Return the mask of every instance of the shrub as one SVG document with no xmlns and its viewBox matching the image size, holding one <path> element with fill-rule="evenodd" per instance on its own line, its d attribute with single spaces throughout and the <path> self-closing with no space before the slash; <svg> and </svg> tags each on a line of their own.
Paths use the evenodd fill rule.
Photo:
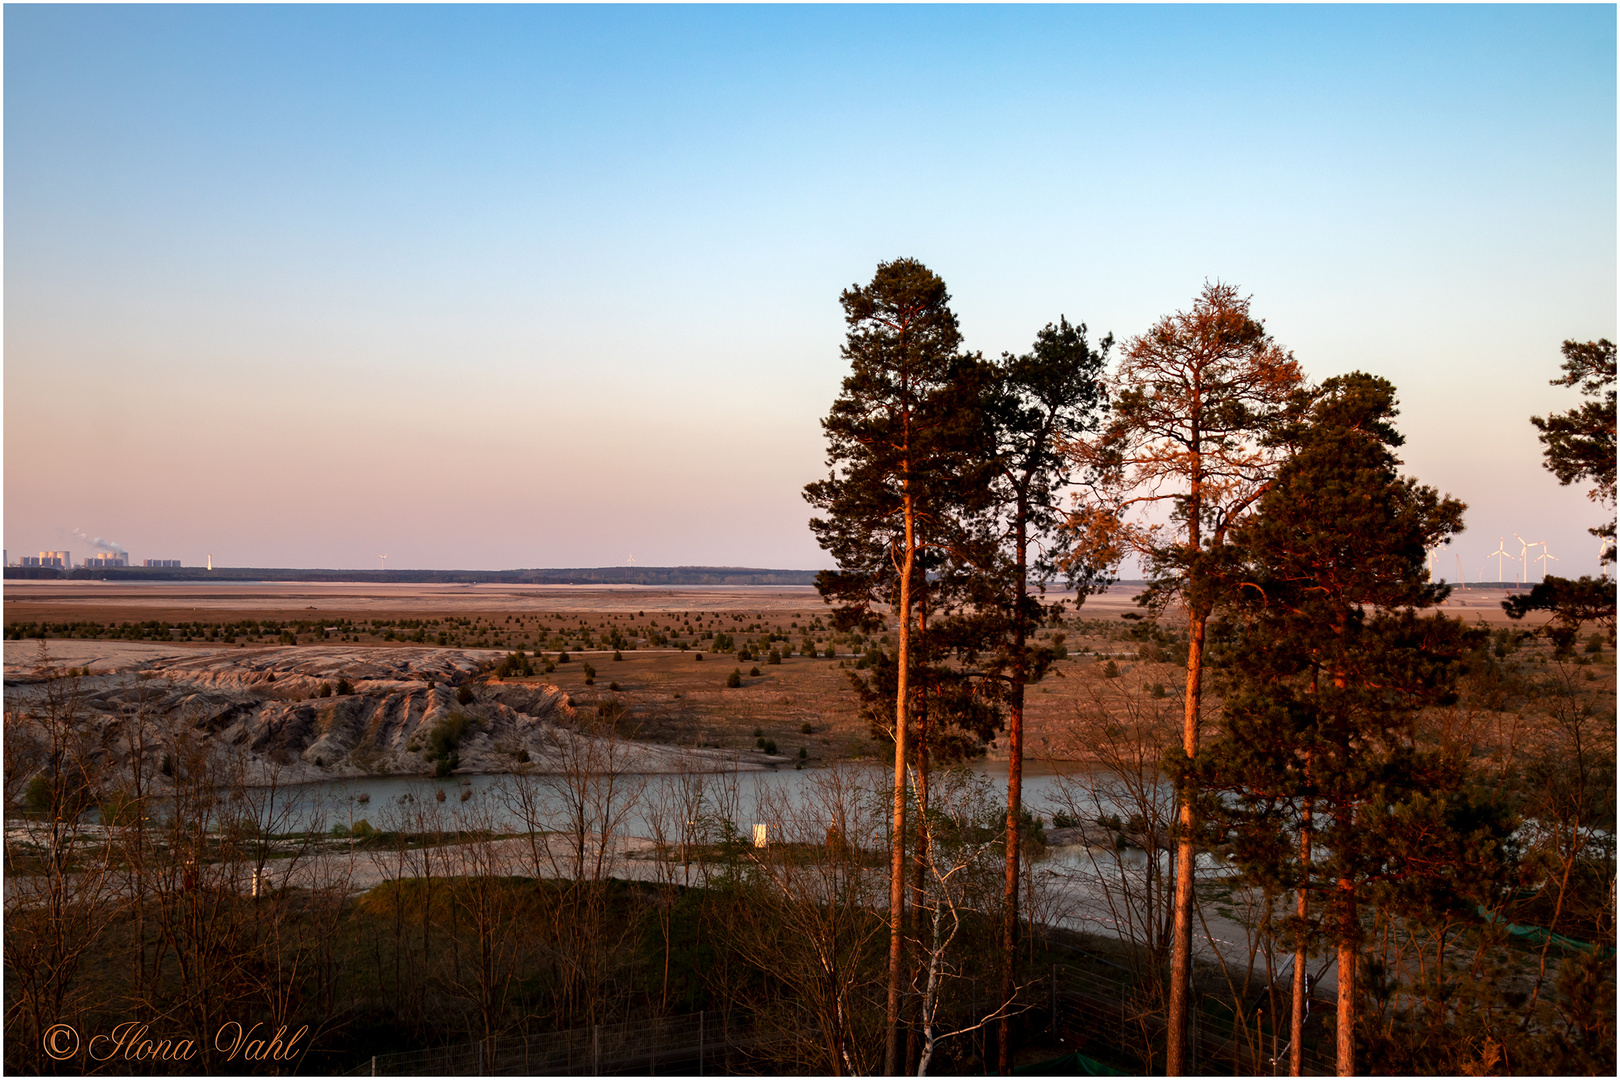
<svg viewBox="0 0 1620 1080">
<path fill-rule="evenodd" d="M 350 681 L 345 677 L 340 677 L 337 684 L 336 693 L 341 696 L 352 695 L 354 692 L 354 688 Z"/>
<path fill-rule="evenodd" d="M 505 658 L 496 670 L 497 677 L 503 678 L 525 676 L 533 675 L 533 665 L 520 649 Z"/>
<path fill-rule="evenodd" d="M 1113 678 L 1118 677 L 1120 673 L 1117 665 L 1113 659 L 1109 659 L 1103 667 L 1102 672 L 1103 676 L 1107 678 Z"/>
<path fill-rule="evenodd" d="M 798 756 L 802 761 L 808 758 L 808 753 L 806 748 L 801 747 L 799 751 Z"/>
<path fill-rule="evenodd" d="M 621 661 L 624 659 L 620 650 L 615 648 L 612 658 L 613 661 Z"/>
<path fill-rule="evenodd" d="M 588 681 L 594 678 L 596 671 L 593 665 L 585 661 L 582 665 L 582 670 L 585 676 Z"/>
<path fill-rule="evenodd" d="M 1150 688 L 1150 693 L 1153 698 L 1158 699 L 1163 699 L 1166 695 L 1166 691 L 1164 686 L 1159 683 L 1153 683 Z"/>
<path fill-rule="evenodd" d="M 775 755 L 777 752 L 777 746 L 774 741 L 775 740 L 767 739 L 764 742 L 764 752 L 769 755 Z"/>
<path fill-rule="evenodd" d="M 703 655 L 700 651 L 699 653 L 695 654 L 695 660 L 700 662 L 704 659 Z"/>
<path fill-rule="evenodd" d="M 25 798 L 25 807 L 31 811 L 42 812 L 50 809 L 53 793 L 51 782 L 43 772 L 33 778 L 27 786 Z"/>
<path fill-rule="evenodd" d="M 613 692 L 618 692 L 620 689 L 620 685 L 616 681 L 612 681 L 609 685 L 609 690 Z"/>
<path fill-rule="evenodd" d="M 763 732 L 762 728 L 756 727 L 753 733 L 756 739 L 763 737 Z"/>
<path fill-rule="evenodd" d="M 1590 654 L 1600 654 L 1603 650 L 1605 639 L 1603 634 L 1599 633 L 1592 633 L 1588 639 L 1585 651 Z"/>
<path fill-rule="evenodd" d="M 737 688 L 742 685 L 740 669 L 734 669 L 728 677 L 725 684 L 726 688 Z"/>
<path fill-rule="evenodd" d="M 831 659 L 836 658 L 838 654 L 834 645 L 829 643 L 824 654 L 826 658 Z"/>
<path fill-rule="evenodd" d="M 566 664 L 570 662 L 570 659 L 566 651 L 560 651 L 556 663 L 559 664 Z"/>
<path fill-rule="evenodd" d="M 520 763 L 529 763 L 531 759 L 528 749 L 519 749 L 515 755 L 515 759 Z"/>
<path fill-rule="evenodd" d="M 761 675 L 761 669 L 757 666 L 753 666 L 750 670 L 749 675 L 752 677 L 757 677 Z"/>
<path fill-rule="evenodd" d="M 782 653 L 776 648 L 772 648 L 768 654 L 767 661 L 770 664 L 780 664 L 782 661 Z"/>
<path fill-rule="evenodd" d="M 800 729 L 802 734 L 811 734 L 813 730 L 811 723 L 807 721 L 802 723 Z"/>
<path fill-rule="evenodd" d="M 324 682 L 320 685 L 317 697 L 326 698 L 332 696 L 332 688 L 330 684 Z"/>
</svg>

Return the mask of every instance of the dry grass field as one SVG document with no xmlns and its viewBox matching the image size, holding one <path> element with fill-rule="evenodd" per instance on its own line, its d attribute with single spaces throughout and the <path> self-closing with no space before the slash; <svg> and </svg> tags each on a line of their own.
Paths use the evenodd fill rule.
<svg viewBox="0 0 1620 1080">
<path fill-rule="evenodd" d="M 649 742 L 750 751 L 767 739 L 792 758 L 802 749 L 809 764 L 876 755 L 848 679 L 868 641 L 831 632 L 827 609 L 811 587 L 618 587 L 481 585 L 17 581 L 4 588 L 7 672 L 33 666 L 37 652 L 36 631 L 45 633 L 56 662 L 106 671 L 138 669 L 155 647 L 169 657 L 184 651 L 342 645 L 344 651 L 438 646 L 495 660 L 514 649 L 541 654 L 555 666 L 511 681 L 556 686 L 583 709 L 614 701 L 623 709 L 622 731 Z M 1026 721 L 1028 754 L 1065 760 L 1091 757 L 1089 714 L 1178 714 L 1182 679 L 1173 612 L 1155 628 L 1137 617 L 1136 588 L 1118 585 L 1067 613 L 1064 628 L 1041 631 L 1049 639 L 1061 632 L 1069 657 L 1028 694 Z M 1494 628 L 1508 623 L 1499 606 L 1502 590 L 1477 588 L 1455 593 L 1446 610 Z M 1613 693 L 1612 652 L 1608 663 L 1591 671 Z M 1004 740 L 988 749 L 992 760 L 1005 754 Z M 742 685 L 725 686 L 734 669 Z"/>
</svg>

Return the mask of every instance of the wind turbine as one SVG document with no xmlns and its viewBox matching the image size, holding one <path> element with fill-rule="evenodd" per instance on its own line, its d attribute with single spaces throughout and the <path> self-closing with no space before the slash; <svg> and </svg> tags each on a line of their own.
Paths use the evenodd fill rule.
<svg viewBox="0 0 1620 1080">
<path fill-rule="evenodd" d="M 1518 584 L 1521 585 L 1527 584 L 1528 572 L 1528 567 L 1527 552 L 1529 547 L 1534 546 L 1525 541 L 1515 532 L 1515 537 L 1521 544 L 1521 572 Z"/>
<path fill-rule="evenodd" d="M 1461 560 L 1460 553 L 1455 553 L 1456 557 L 1459 575 L 1459 586 L 1466 592 L 1466 581 Z"/>
<path fill-rule="evenodd" d="M 381 568 L 383 572 L 386 572 L 386 559 L 389 557 L 385 554 L 379 556 L 381 563 Z"/>
<path fill-rule="evenodd" d="M 1546 564 L 1549 559 L 1552 561 L 1560 561 L 1557 557 L 1551 556 L 1545 541 L 1537 542 L 1543 549 L 1543 554 L 1537 559 L 1541 564 L 1542 581 L 1545 582 L 1546 578 Z"/>
<path fill-rule="evenodd" d="M 1437 548 L 1429 548 L 1427 555 L 1427 567 L 1428 577 L 1431 582 L 1435 580 L 1434 565 Z"/>
<path fill-rule="evenodd" d="M 1497 550 L 1487 555 L 1487 558 L 1494 557 L 1498 557 L 1498 583 L 1503 582 L 1502 573 L 1502 558 L 1509 556 L 1504 547 L 1505 538 L 1499 536 L 1499 545 Z"/>
</svg>

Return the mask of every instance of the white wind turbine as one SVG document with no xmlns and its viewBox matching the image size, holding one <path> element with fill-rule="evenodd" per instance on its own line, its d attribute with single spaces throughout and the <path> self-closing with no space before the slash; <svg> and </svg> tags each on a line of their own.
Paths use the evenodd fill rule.
<svg viewBox="0 0 1620 1080">
<path fill-rule="evenodd" d="M 1515 537 L 1521 544 L 1521 572 L 1518 584 L 1521 585 L 1527 584 L 1528 572 L 1528 565 L 1527 552 L 1529 547 L 1533 545 L 1525 541 L 1515 532 Z"/>
<path fill-rule="evenodd" d="M 386 572 L 386 561 L 388 556 L 385 554 L 379 556 L 381 563 L 381 568 L 383 572 Z"/>
<path fill-rule="evenodd" d="M 1502 582 L 1502 558 L 1509 556 L 1504 547 L 1505 538 L 1499 536 L 1499 545 L 1497 550 L 1487 555 L 1487 558 L 1494 557 L 1498 557 L 1498 575 L 1497 579 L 1498 583 Z"/>
<path fill-rule="evenodd" d="M 1546 579 L 1546 564 L 1548 560 L 1555 561 L 1560 561 L 1557 557 L 1551 556 L 1545 541 L 1537 542 L 1543 549 L 1542 555 L 1537 558 L 1541 565 L 1541 578 L 1544 583 Z"/>
</svg>

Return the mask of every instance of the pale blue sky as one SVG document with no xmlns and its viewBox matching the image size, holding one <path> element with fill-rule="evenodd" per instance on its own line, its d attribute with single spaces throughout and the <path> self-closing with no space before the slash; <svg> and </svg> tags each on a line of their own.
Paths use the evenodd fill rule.
<svg viewBox="0 0 1620 1080">
<path fill-rule="evenodd" d="M 1503 533 L 1547 540 L 1564 573 L 1595 570 L 1597 509 L 1544 472 L 1528 415 L 1574 405 L 1573 392 L 1551 387 L 1561 339 L 1616 336 L 1616 24 L 1615 7 L 962 7 L 834 8 L 33 7 L 5 7 L 5 542 L 12 555 L 76 544 L 75 527 L 150 557 L 251 565 L 461 567 L 680 563 L 821 567 L 799 489 L 824 471 L 819 421 L 841 380 L 839 292 L 894 256 L 920 257 L 948 281 L 971 348 L 1020 350 L 1058 313 L 1124 339 L 1192 299 L 1206 277 L 1235 282 L 1314 378 L 1358 367 L 1388 376 L 1401 388 L 1410 471 L 1471 504 L 1460 552 L 1471 579 Z"/>
</svg>

